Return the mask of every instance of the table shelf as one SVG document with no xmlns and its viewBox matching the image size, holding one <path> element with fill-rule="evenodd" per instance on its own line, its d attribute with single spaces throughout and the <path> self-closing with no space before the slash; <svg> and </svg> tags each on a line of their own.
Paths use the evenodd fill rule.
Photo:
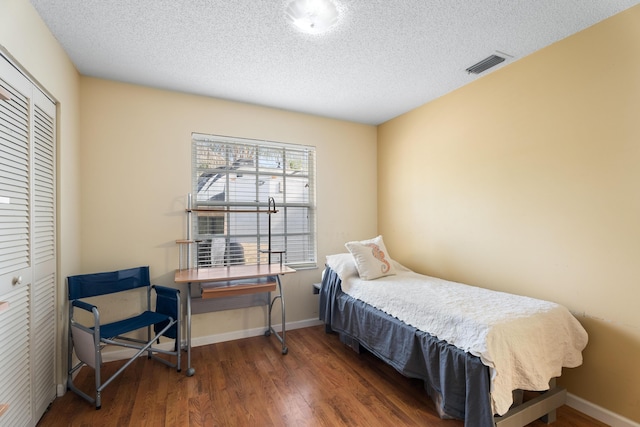
<svg viewBox="0 0 640 427">
<path fill-rule="evenodd" d="M 192 209 L 187 208 L 186 211 L 188 213 L 194 212 L 195 213 L 205 213 L 203 214 L 210 213 L 262 213 L 273 214 L 278 213 L 278 210 L 272 209 L 246 209 L 248 210 L 240 209 L 213 208 L 190 208 Z"/>
<path fill-rule="evenodd" d="M 219 298 L 243 295 L 264 292 L 272 292 L 276 290 L 277 283 L 273 280 L 268 282 L 235 284 L 218 286 L 202 286 L 202 298 Z"/>
</svg>

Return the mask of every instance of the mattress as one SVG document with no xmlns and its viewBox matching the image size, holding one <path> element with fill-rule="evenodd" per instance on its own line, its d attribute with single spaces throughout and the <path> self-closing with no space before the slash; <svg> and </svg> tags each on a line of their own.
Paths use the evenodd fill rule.
<svg viewBox="0 0 640 427">
<path fill-rule="evenodd" d="M 507 412 L 513 402 L 512 391 L 519 389 L 538 391 L 547 390 L 550 379 L 559 376 L 563 367 L 576 367 L 582 363 L 582 351 L 587 343 L 587 334 L 575 317 L 563 306 L 551 302 L 484 289 L 418 274 L 396 263 L 397 274 L 373 280 L 363 280 L 359 278 L 351 253 L 327 256 L 327 266 L 336 272 L 341 281 L 341 288 L 344 293 L 377 309 L 409 325 L 480 359 L 483 364 L 489 368 L 490 380 L 491 410 L 495 414 L 501 415 Z"/>
</svg>

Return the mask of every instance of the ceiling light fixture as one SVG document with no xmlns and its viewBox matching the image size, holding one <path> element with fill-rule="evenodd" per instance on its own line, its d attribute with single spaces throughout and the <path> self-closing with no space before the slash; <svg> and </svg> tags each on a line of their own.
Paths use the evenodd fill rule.
<svg viewBox="0 0 640 427">
<path fill-rule="evenodd" d="M 338 9 L 332 0 L 294 0 L 288 4 L 286 11 L 286 16 L 298 29 L 306 33 L 315 34 L 323 33 L 327 31 L 338 21 L 339 13 Z"/>
</svg>

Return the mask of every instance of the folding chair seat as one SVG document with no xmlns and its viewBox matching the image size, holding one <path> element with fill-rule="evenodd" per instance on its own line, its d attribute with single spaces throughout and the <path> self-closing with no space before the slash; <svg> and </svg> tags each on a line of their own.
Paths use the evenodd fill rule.
<svg viewBox="0 0 640 427">
<path fill-rule="evenodd" d="M 146 352 L 149 356 L 181 371 L 181 313 L 180 292 L 176 289 L 150 284 L 149 267 L 145 266 L 118 271 L 70 276 L 68 278 L 69 319 L 68 374 L 67 387 L 95 405 L 98 410 L 101 406 L 101 392 L 109 384 L 141 355 Z M 141 313 L 109 323 L 102 324 L 98 307 L 82 299 L 138 289 L 138 293 L 132 292 L 132 297 L 139 297 L 144 291 L 146 302 L 146 310 Z M 102 351 L 107 345 L 115 345 L 137 350 L 133 356 L 109 378 L 103 381 L 101 377 Z M 95 370 L 95 398 L 77 388 L 73 382 L 73 374 L 85 364 Z M 176 340 L 173 351 L 160 348 L 153 345 L 162 336 Z M 91 313 L 92 320 L 82 322 L 74 317 L 76 308 Z M 146 329 L 146 339 L 125 336 L 125 334 Z M 176 363 L 157 357 L 155 353 L 176 356 Z M 151 296 L 153 290 L 156 296 L 155 311 L 151 311 Z M 80 362 L 74 364 L 74 352 Z"/>
</svg>

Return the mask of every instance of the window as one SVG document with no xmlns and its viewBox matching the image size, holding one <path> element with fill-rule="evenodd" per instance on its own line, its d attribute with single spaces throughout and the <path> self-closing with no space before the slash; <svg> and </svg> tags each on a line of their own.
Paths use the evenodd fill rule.
<svg viewBox="0 0 640 427">
<path fill-rule="evenodd" d="M 192 223 L 194 239 L 202 241 L 198 246 L 197 263 L 201 266 L 218 266 L 240 264 L 277 263 L 282 256 L 282 263 L 297 268 L 316 267 L 315 192 L 315 147 L 200 134 L 193 133 L 192 138 L 192 203 L 194 209 L 212 209 L 208 212 L 197 211 Z M 277 213 L 268 213 L 273 204 Z"/>
</svg>

